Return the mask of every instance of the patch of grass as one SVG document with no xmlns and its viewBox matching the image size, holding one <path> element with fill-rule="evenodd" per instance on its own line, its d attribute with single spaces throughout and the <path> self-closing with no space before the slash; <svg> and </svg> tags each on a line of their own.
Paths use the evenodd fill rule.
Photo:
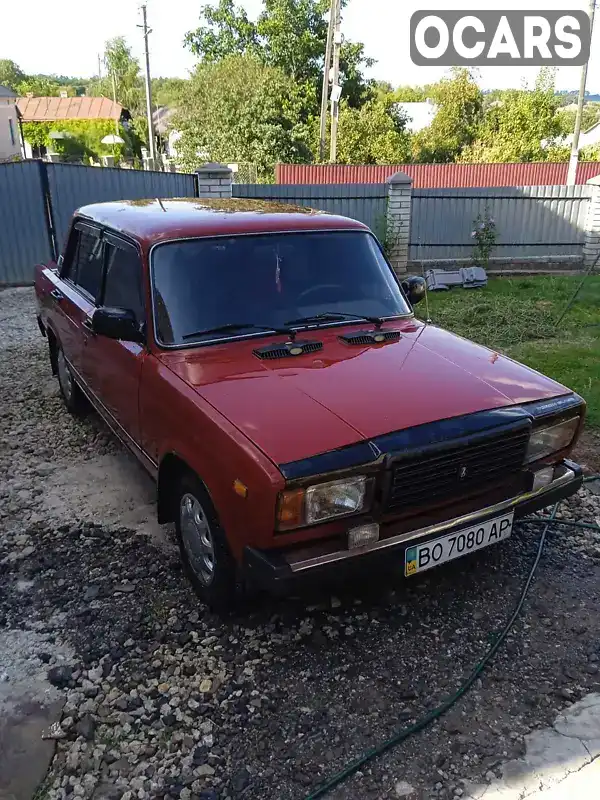
<svg viewBox="0 0 600 800">
<path fill-rule="evenodd" d="M 589 277 L 577 299 L 558 329 L 556 323 L 582 278 L 573 276 L 537 276 L 525 278 L 494 278 L 485 289 L 467 291 L 459 289 L 429 294 L 430 314 L 434 323 L 487 346 L 501 351 L 562 383 L 582 395 L 588 403 L 588 424 L 600 428 L 600 275 Z M 425 307 L 423 302 L 417 311 L 420 317 L 425 318 Z"/>
<path fill-rule="evenodd" d="M 575 391 L 586 399 L 588 405 L 587 426 L 600 428 L 600 335 L 595 337 L 591 336 L 542 342 L 528 342 L 509 349 L 510 356 L 551 377 Z"/>
</svg>

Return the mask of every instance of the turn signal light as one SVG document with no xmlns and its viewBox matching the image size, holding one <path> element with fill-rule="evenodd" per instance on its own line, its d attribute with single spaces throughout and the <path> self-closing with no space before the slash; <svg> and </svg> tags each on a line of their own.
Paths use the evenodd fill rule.
<svg viewBox="0 0 600 800">
<path fill-rule="evenodd" d="M 234 492 L 243 498 L 247 498 L 248 494 L 248 488 L 240 479 L 234 479 L 233 486 Z"/>
<path fill-rule="evenodd" d="M 284 530 L 297 527 L 302 525 L 304 521 L 304 505 L 305 489 L 294 489 L 280 492 L 277 513 L 278 530 Z"/>
</svg>

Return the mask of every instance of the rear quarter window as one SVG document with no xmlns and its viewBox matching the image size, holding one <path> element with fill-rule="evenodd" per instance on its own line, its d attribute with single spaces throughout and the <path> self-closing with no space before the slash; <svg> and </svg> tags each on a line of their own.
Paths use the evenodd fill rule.
<svg viewBox="0 0 600 800">
<path fill-rule="evenodd" d="M 100 231 L 90 226 L 77 223 L 72 231 L 67 249 L 62 277 L 70 280 L 81 289 L 95 301 L 100 295 L 102 281 L 103 259 L 103 246 Z"/>
</svg>

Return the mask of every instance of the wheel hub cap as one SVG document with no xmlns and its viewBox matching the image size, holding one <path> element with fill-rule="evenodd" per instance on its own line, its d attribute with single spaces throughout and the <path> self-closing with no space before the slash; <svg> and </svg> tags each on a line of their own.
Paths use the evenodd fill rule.
<svg viewBox="0 0 600 800">
<path fill-rule="evenodd" d="M 181 499 L 180 508 L 180 526 L 183 545 L 188 556 L 193 570 L 197 576 L 205 585 L 209 585 L 213 580 L 216 561 L 214 543 L 209 524 L 201 504 L 195 496 L 185 493 Z"/>
<path fill-rule="evenodd" d="M 67 399 L 71 399 L 73 392 L 73 380 L 67 365 L 64 353 L 60 350 L 57 361 L 57 368 L 59 381 L 61 388 Z"/>
</svg>

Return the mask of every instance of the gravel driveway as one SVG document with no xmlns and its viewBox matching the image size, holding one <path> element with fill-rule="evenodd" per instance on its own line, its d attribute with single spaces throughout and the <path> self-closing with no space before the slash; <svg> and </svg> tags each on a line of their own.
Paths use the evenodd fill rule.
<svg viewBox="0 0 600 800">
<path fill-rule="evenodd" d="M 66 698 L 53 763 L 37 798 L 169 798 L 299 800 L 347 762 L 431 709 L 458 687 L 509 617 L 536 553 L 540 526 L 519 525 L 510 541 L 435 571 L 416 581 L 366 576 L 360 583 L 325 588 L 284 600 L 256 597 L 236 616 L 223 623 L 199 603 L 182 574 L 170 534 L 153 522 L 153 486 L 93 414 L 79 423 L 64 410 L 35 321 L 32 290 L 0 291 L 0 621 L 13 644 L 0 649 L 0 678 L 9 685 L 29 674 Z M 521 755 L 525 734 L 550 724 L 558 712 L 591 691 L 600 691 L 600 533 L 566 528 L 553 530 L 524 612 L 505 645 L 472 690 L 443 718 L 374 762 L 330 793 L 330 798 L 392 798 L 403 796 L 430 798 L 461 797 L 464 779 L 492 782 L 502 761 Z M 561 516 L 594 523 L 600 516 L 600 497 L 586 490 L 561 507 Z M 33 636 L 36 646 L 20 647 Z"/>
</svg>

